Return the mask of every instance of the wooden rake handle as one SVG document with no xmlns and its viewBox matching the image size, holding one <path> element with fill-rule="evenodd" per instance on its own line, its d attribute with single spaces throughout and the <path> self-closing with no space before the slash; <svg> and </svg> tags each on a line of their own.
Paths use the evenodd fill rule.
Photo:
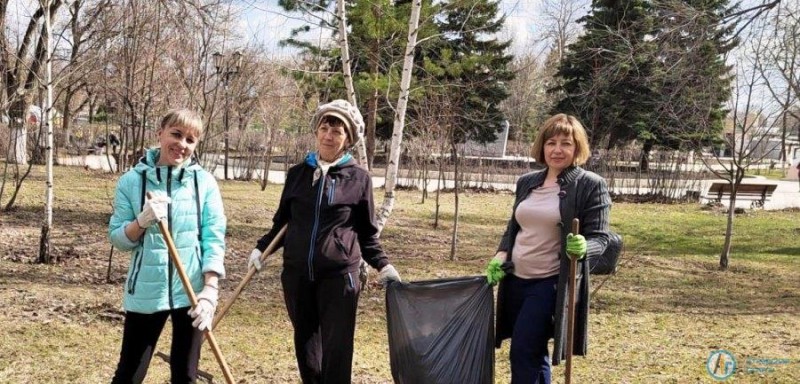
<svg viewBox="0 0 800 384">
<path fill-rule="evenodd" d="M 577 263 L 578 257 L 574 257 L 568 254 L 567 255 L 570 260 L 570 267 L 568 285 L 568 310 L 566 352 L 565 384 L 571 384 L 572 363 L 574 336 L 575 310 Z M 572 235 L 579 235 L 579 218 L 574 218 L 572 222 Z"/>
<path fill-rule="evenodd" d="M 197 299 L 189 279 L 182 265 L 181 261 L 166 223 L 163 221 L 159 221 L 158 224 L 160 231 L 168 248 L 169 255 L 180 277 L 183 287 L 189 298 L 193 309 L 197 304 Z M 223 372 L 227 384 L 233 384 L 235 381 L 232 376 L 229 368 L 222 354 L 218 344 L 211 330 L 206 330 L 204 333 L 209 342 L 210 347 Z M 147 198 L 152 200 L 153 196 L 151 192 L 147 192 Z"/>
<path fill-rule="evenodd" d="M 235 290 L 231 299 L 225 302 L 225 304 L 215 317 L 213 321 L 212 329 L 217 329 L 218 324 L 227 313 L 230 308 L 244 289 L 249 283 L 250 281 L 258 271 L 255 267 L 250 267 L 247 273 Z M 283 226 L 262 254 L 260 259 L 263 265 L 269 255 L 275 252 L 282 240 L 287 230 L 288 224 Z"/>
</svg>

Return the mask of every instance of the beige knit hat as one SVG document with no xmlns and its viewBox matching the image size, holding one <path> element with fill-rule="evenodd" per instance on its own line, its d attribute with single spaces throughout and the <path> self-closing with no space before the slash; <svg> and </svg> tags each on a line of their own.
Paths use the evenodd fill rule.
<svg viewBox="0 0 800 384">
<path fill-rule="evenodd" d="M 312 119 L 311 124 L 312 131 L 316 131 L 320 123 L 321 119 L 325 116 L 332 116 L 342 120 L 345 124 L 349 143 L 348 147 L 352 149 L 363 137 L 365 126 L 362 116 L 358 109 L 345 100 L 337 99 L 325 104 L 318 106 Z"/>
</svg>

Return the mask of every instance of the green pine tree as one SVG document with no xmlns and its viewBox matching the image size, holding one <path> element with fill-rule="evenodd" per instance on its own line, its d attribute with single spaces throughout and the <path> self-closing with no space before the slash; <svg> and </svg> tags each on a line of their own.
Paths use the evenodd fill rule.
<svg viewBox="0 0 800 384">
<path fill-rule="evenodd" d="M 503 124 L 506 119 L 499 107 L 500 103 L 508 97 L 507 82 L 513 79 L 514 75 L 509 66 L 514 57 L 507 52 L 512 41 L 500 41 L 496 36 L 503 28 L 505 17 L 500 15 L 498 1 L 488 0 L 445 0 L 440 2 L 441 8 L 435 20 L 441 36 L 423 49 L 421 60 L 428 84 L 435 84 L 445 91 L 450 101 L 449 111 L 452 116 L 450 120 L 456 129 L 455 134 L 459 142 L 469 138 L 481 142 L 488 142 L 496 139 L 496 134 L 503 129 Z"/>
<path fill-rule="evenodd" d="M 564 96 L 552 111 L 576 114 L 586 126 L 594 146 L 607 140 L 607 148 L 623 145 L 635 139 L 643 145 L 641 168 L 646 170 L 648 153 L 655 147 L 678 148 L 707 143 L 721 134 L 725 111 L 724 105 L 730 96 L 731 69 L 725 63 L 725 55 L 738 43 L 731 36 L 734 25 L 724 23 L 724 18 L 736 9 L 728 6 L 728 0 L 668 0 L 655 3 L 647 0 L 598 0 L 593 3 L 591 13 L 580 20 L 585 25 L 586 33 L 569 47 L 569 52 L 557 72 L 563 84 L 556 89 Z"/>
<path fill-rule="evenodd" d="M 656 48 L 654 43 L 645 38 L 653 32 L 653 21 L 649 2 L 644 0 L 597 0 L 592 3 L 592 9 L 588 15 L 578 20 L 584 24 L 586 32 L 574 43 L 570 45 L 557 73 L 561 84 L 552 90 L 563 96 L 553 109 L 552 113 L 567 113 L 577 116 L 587 129 L 592 145 L 598 145 L 607 140 L 607 146 L 612 147 L 640 137 L 652 120 L 651 114 L 655 91 L 650 86 L 650 78 L 653 73 L 653 54 Z"/>
</svg>

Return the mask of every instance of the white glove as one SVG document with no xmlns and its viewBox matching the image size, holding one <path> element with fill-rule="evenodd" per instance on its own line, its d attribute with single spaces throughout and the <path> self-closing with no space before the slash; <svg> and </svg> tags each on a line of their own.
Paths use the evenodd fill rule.
<svg viewBox="0 0 800 384">
<path fill-rule="evenodd" d="M 218 301 L 218 288 L 207 284 L 197 296 L 198 303 L 194 308 L 189 310 L 189 315 L 195 320 L 191 323 L 194 327 L 201 331 L 209 330 L 210 332 L 213 323 L 213 319 Z"/>
<path fill-rule="evenodd" d="M 385 265 L 379 272 L 379 276 L 378 278 L 379 282 L 385 286 L 389 283 L 395 281 L 399 282 L 402 281 L 400 276 L 396 269 L 390 264 Z"/>
<path fill-rule="evenodd" d="M 168 196 L 157 194 L 151 199 L 147 199 L 140 214 L 136 218 L 138 224 L 140 228 L 147 228 L 156 223 L 166 218 L 168 214 L 168 205 L 171 200 Z"/>
<path fill-rule="evenodd" d="M 247 266 L 248 271 L 251 267 L 255 268 L 257 272 L 261 270 L 262 266 L 261 261 L 262 251 L 256 248 L 251 253 L 248 259 Z"/>
</svg>

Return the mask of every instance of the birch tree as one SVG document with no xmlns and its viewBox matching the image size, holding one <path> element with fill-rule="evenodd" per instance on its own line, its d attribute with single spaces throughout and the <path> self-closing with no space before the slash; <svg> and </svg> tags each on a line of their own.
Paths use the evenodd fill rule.
<svg viewBox="0 0 800 384">
<path fill-rule="evenodd" d="M 378 230 L 382 231 L 393 209 L 395 201 L 395 189 L 397 181 L 406 110 L 408 105 L 409 93 L 412 71 L 414 63 L 414 54 L 417 42 L 420 15 L 422 7 L 422 0 L 413 0 L 408 25 L 408 38 L 404 56 L 400 86 L 400 94 L 396 104 L 390 150 L 387 169 L 384 200 L 376 215 Z"/>
<path fill-rule="evenodd" d="M 338 38 L 338 43 L 340 48 L 341 54 L 343 76 L 347 94 L 348 101 L 354 106 L 358 107 L 355 88 L 353 84 L 353 80 L 350 55 L 349 51 L 347 25 L 345 7 L 345 0 L 336 0 L 336 13 L 338 21 L 338 27 L 339 31 Z M 358 143 L 356 147 L 358 156 L 359 162 L 364 168 L 369 169 L 369 163 L 367 159 L 366 148 L 366 144 L 364 138 L 364 131 L 357 132 L 358 139 Z"/>
<path fill-rule="evenodd" d="M 44 19 L 43 39 L 44 47 L 45 70 L 44 79 L 46 90 L 46 101 L 43 109 L 44 113 L 43 119 L 45 124 L 46 144 L 45 148 L 46 152 L 46 165 L 45 208 L 43 224 L 41 230 L 40 243 L 38 259 L 39 263 L 49 263 L 53 262 L 50 251 L 50 232 L 53 221 L 53 130 L 52 122 L 53 110 L 52 39 L 53 41 L 52 24 L 53 12 L 46 12 Z M 52 0 L 44 0 L 40 2 L 42 9 L 51 9 Z"/>
</svg>

